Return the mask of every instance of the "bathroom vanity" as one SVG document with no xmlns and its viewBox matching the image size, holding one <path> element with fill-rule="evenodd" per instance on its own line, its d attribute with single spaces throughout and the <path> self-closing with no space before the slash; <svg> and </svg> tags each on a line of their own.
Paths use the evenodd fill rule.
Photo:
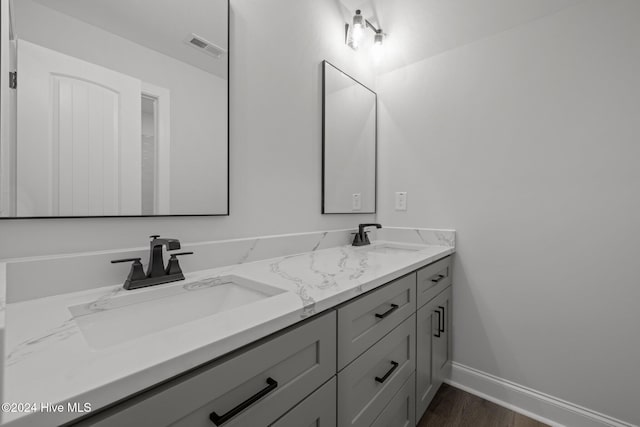
<svg viewBox="0 0 640 427">
<path fill-rule="evenodd" d="M 5 420 L 11 426 L 79 425 L 120 426 L 134 425 L 221 426 L 273 425 L 278 426 L 360 426 L 415 425 L 450 369 L 451 341 L 451 265 L 454 246 L 376 240 L 366 247 L 341 246 L 188 273 L 185 281 L 128 291 L 118 285 L 8 304 L 7 321 L 21 326 L 9 330 L 5 376 L 6 401 L 40 400 L 65 405 L 91 403 L 91 413 L 45 413 L 10 414 Z M 260 293 L 249 302 L 237 302 L 241 292 Z M 210 308 L 214 300 L 230 303 L 222 308 Z"/>
<path fill-rule="evenodd" d="M 160 425 L 185 426 L 247 426 L 270 425 L 297 427 L 310 425 L 347 427 L 374 426 L 414 426 L 426 409 L 430 401 L 450 369 L 450 341 L 451 257 L 446 257 L 343 304 L 319 314 L 213 362 L 198 368 L 73 425 L 119 426 Z"/>
</svg>

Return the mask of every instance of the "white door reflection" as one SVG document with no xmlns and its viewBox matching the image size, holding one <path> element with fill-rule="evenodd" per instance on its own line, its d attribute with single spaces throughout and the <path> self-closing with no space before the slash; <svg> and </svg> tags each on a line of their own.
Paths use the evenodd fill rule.
<svg viewBox="0 0 640 427">
<path fill-rule="evenodd" d="M 141 211 L 141 195 L 140 182 L 141 164 L 138 140 L 141 134 L 140 112 L 141 108 L 141 82 L 137 79 L 90 63 L 20 39 L 16 47 L 21 86 L 17 94 L 17 214 L 24 217 L 41 216 L 139 215 Z"/>
</svg>

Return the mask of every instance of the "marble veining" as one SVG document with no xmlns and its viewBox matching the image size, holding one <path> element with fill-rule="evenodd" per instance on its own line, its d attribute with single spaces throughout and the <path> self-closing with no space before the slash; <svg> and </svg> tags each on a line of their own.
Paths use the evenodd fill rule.
<svg viewBox="0 0 640 427">
<path fill-rule="evenodd" d="M 308 289 L 304 281 L 301 277 L 297 277 L 287 272 L 282 268 L 282 264 L 288 259 L 295 258 L 293 257 L 286 257 L 282 260 L 277 262 L 271 263 L 270 268 L 271 272 L 288 281 L 293 283 L 295 286 L 295 292 L 300 298 L 301 303 L 303 307 L 307 307 L 315 305 L 315 300 L 309 295 L 307 291 Z"/>
<path fill-rule="evenodd" d="M 116 286 L 105 294 L 101 296 L 95 300 L 91 302 L 86 305 L 87 311 L 92 312 L 103 311 L 109 309 L 109 305 L 112 299 L 117 296 L 126 293 L 126 290 L 121 286 Z"/>
<path fill-rule="evenodd" d="M 319 261 L 316 253 L 311 253 L 310 256 L 311 261 L 310 264 L 310 271 L 322 277 L 322 282 L 316 286 L 320 289 L 326 289 L 338 287 L 337 278 L 340 273 L 345 270 L 349 256 L 345 250 L 339 249 L 340 256 L 336 264 L 337 268 L 334 270 L 327 270 L 323 271 L 323 267 Z"/>
<path fill-rule="evenodd" d="M 443 246 L 448 247 L 455 247 L 455 230 L 442 230 L 419 228 L 390 227 L 377 230 L 377 239 L 391 241 Z"/>
<path fill-rule="evenodd" d="M 42 335 L 21 342 L 8 352 L 5 359 L 5 366 L 11 366 L 22 361 L 34 353 L 46 351 L 48 346 L 59 343 L 80 332 L 79 331 L 73 317 L 63 323 L 51 329 L 46 330 Z"/>
<path fill-rule="evenodd" d="M 367 270 L 368 264 L 368 257 L 366 256 L 362 256 L 358 262 L 358 269 L 352 273 L 349 277 L 350 280 L 356 280 L 360 278 L 365 272 Z"/>
<path fill-rule="evenodd" d="M 347 245 L 321 250 L 321 243 L 328 235 L 320 235 L 309 248 L 309 252 L 250 262 L 251 254 L 260 246 L 256 238 L 240 259 L 241 263 L 187 274 L 187 281 L 160 286 L 170 290 L 176 286 L 188 291 L 221 284 L 226 275 L 235 275 L 285 291 L 259 301 L 97 350 L 91 348 L 85 340 L 69 307 L 82 306 L 85 313 L 98 312 L 116 307 L 116 300 L 124 295 L 144 294 L 145 289 L 124 292 L 120 284 L 6 305 L 7 320 L 14 326 L 6 331 L 5 401 L 90 402 L 95 409 L 212 359 L 350 299 L 454 252 L 454 246 L 421 244 L 432 235 L 439 241 L 452 244 L 456 241 L 446 233 L 440 236 L 412 231 L 414 237 L 405 239 L 410 243 L 420 240 L 419 250 L 400 255 L 390 255 L 364 251 Z M 73 414 L 6 414 L 10 425 L 41 426 L 64 423 L 73 418 Z M 171 307 L 176 310 L 188 310 L 188 307 Z"/>
<path fill-rule="evenodd" d="M 241 256 L 237 263 L 238 264 L 244 264 L 249 258 L 256 247 L 260 241 L 260 239 L 254 239 L 253 243 L 246 253 Z"/>
<path fill-rule="evenodd" d="M 323 241 L 328 234 L 328 232 L 322 232 L 318 241 L 311 250 L 312 252 L 317 250 L 320 246 Z"/>
</svg>

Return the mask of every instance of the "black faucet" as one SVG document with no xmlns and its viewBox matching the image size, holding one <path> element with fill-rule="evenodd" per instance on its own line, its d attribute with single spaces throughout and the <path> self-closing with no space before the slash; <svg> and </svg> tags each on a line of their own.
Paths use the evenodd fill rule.
<svg viewBox="0 0 640 427">
<path fill-rule="evenodd" d="M 129 290 L 182 280 L 184 280 L 184 275 L 179 265 L 177 257 L 183 255 L 190 255 L 194 252 L 185 252 L 172 254 L 165 269 L 163 257 L 163 247 L 166 247 L 168 251 L 179 250 L 181 247 L 179 240 L 175 239 L 162 238 L 158 235 L 151 235 L 149 262 L 146 274 L 141 263 L 141 258 L 135 258 L 112 260 L 110 263 L 133 262 L 130 272 L 123 286 L 125 289 Z"/>
<path fill-rule="evenodd" d="M 371 244 L 368 237 L 368 233 L 364 229 L 367 227 L 374 226 L 378 229 L 382 228 L 381 224 L 375 223 L 368 223 L 366 224 L 359 224 L 357 233 L 354 233 L 355 235 L 352 245 L 355 246 L 363 246 Z"/>
<path fill-rule="evenodd" d="M 147 270 L 147 277 L 160 277 L 165 275 L 165 269 L 163 257 L 163 246 L 166 246 L 167 251 L 178 250 L 181 248 L 180 242 L 176 239 L 162 238 L 158 235 L 152 235 L 151 237 L 150 247 L 149 262 Z"/>
</svg>

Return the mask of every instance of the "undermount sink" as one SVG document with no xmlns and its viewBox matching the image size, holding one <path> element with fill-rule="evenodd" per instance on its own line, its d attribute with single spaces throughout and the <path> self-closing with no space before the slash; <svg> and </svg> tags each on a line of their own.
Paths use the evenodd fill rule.
<svg viewBox="0 0 640 427">
<path fill-rule="evenodd" d="M 370 253 L 387 254 L 405 254 L 419 251 L 424 248 L 416 246 L 393 243 L 381 243 L 379 244 L 375 244 L 362 248 L 362 251 Z"/>
<path fill-rule="evenodd" d="M 281 289 L 235 275 L 228 275 L 188 282 L 181 282 L 135 291 L 126 291 L 112 297 L 85 304 L 81 304 L 68 307 L 88 344 L 95 349 L 101 349 L 192 321 L 220 313 L 286 292 Z"/>
</svg>

